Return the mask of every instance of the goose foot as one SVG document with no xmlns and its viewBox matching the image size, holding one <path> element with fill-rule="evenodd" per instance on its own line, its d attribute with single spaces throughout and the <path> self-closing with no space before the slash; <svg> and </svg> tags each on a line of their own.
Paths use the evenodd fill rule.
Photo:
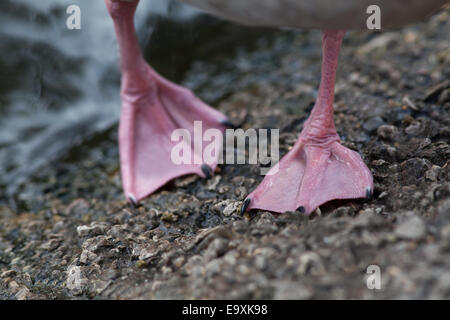
<svg viewBox="0 0 450 320">
<path fill-rule="evenodd" d="M 197 174 L 202 177 L 211 178 L 217 165 L 218 157 L 206 160 L 198 149 L 194 149 L 195 143 L 190 143 L 197 135 L 194 125 L 200 123 L 202 132 L 214 128 L 222 132 L 226 129 L 228 121 L 224 115 L 208 106 L 186 89 L 169 82 L 148 68 L 148 78 L 152 79 L 147 88 L 140 91 L 132 87 L 124 87 L 122 91 L 122 109 L 119 130 L 119 141 L 122 179 L 125 193 L 130 202 L 137 203 L 173 179 L 188 174 Z M 190 155 L 188 161 L 182 163 L 174 158 L 174 154 L 179 155 L 174 148 Z M 181 130 L 182 135 L 173 136 L 175 130 Z M 205 149 L 206 143 L 202 141 L 202 149 Z M 199 161 L 194 161 L 194 156 L 198 156 Z"/>
<path fill-rule="evenodd" d="M 291 151 L 281 159 L 277 166 L 273 167 L 262 183 L 246 198 L 251 200 L 245 210 L 260 209 L 280 213 L 288 211 L 298 211 L 302 213 L 309 214 L 326 202 L 337 199 L 370 198 L 373 190 L 373 182 L 371 172 L 364 163 L 358 153 L 343 146 L 337 140 L 325 145 L 312 145 L 300 137 Z"/>
<path fill-rule="evenodd" d="M 119 129 L 119 141 L 121 174 L 125 195 L 131 204 L 138 205 L 140 201 L 173 179 L 188 174 L 196 174 L 207 179 L 212 176 L 219 160 L 219 154 L 208 155 L 206 160 L 201 151 L 206 146 L 210 146 L 211 142 L 205 143 L 202 132 L 212 128 L 221 138 L 223 131 L 231 124 L 224 115 L 204 103 L 189 90 L 173 83 L 164 78 L 148 65 L 142 56 L 134 27 L 134 14 L 139 1 L 119 1 L 105 0 L 108 11 L 113 20 L 119 45 L 121 60 L 122 84 L 121 92 L 122 106 Z M 200 125 L 200 143 L 196 140 L 191 144 L 192 139 L 198 139 L 198 130 L 194 130 L 196 124 Z M 221 146 L 222 141 L 213 141 Z M 175 148 L 183 152 L 174 152 Z M 180 156 L 184 161 L 179 161 Z"/>
<path fill-rule="evenodd" d="M 373 179 L 370 171 L 362 160 L 359 154 L 341 145 L 333 120 L 334 86 L 340 48 L 345 32 L 337 30 L 323 30 L 323 51 L 322 72 L 318 98 L 309 118 L 305 123 L 299 138 L 291 151 L 274 166 L 259 186 L 247 198 L 252 200 L 245 209 L 261 209 L 281 213 L 288 211 L 298 211 L 302 213 L 309 214 L 321 205 L 329 201 L 337 199 L 370 198 L 373 190 Z"/>
</svg>

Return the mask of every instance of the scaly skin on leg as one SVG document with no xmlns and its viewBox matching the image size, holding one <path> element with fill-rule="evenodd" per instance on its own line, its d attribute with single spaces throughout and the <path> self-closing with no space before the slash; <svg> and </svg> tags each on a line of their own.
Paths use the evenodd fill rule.
<svg viewBox="0 0 450 320">
<path fill-rule="evenodd" d="M 362 160 L 359 154 L 342 146 L 334 124 L 333 115 L 334 85 L 339 52 L 345 31 L 323 31 L 323 55 L 321 81 L 317 101 L 296 143 L 290 152 L 279 161 L 277 171 L 273 168 L 258 187 L 247 197 L 242 208 L 242 212 L 252 209 L 261 209 L 280 213 L 297 210 L 308 215 L 321 205 L 334 199 L 370 198 L 373 190 L 373 179 L 370 171 Z"/>
<path fill-rule="evenodd" d="M 174 178 L 188 174 L 197 174 L 203 177 L 210 177 L 217 164 L 219 154 L 215 161 L 208 163 L 176 164 L 171 159 L 172 148 L 180 142 L 171 140 L 171 135 L 175 129 L 183 128 L 188 130 L 193 140 L 194 136 L 194 121 L 201 121 L 203 130 L 212 129 L 217 129 L 223 132 L 229 123 L 224 115 L 210 107 L 194 96 L 192 92 L 163 78 L 145 62 L 140 50 L 134 26 L 134 16 L 139 0 L 116 1 L 110 0 L 105 0 L 109 12 L 113 20 L 119 45 L 121 60 L 122 84 L 121 93 L 122 107 L 119 130 L 119 138 L 121 173 L 125 195 L 130 202 L 137 203 Z M 197 149 L 191 151 L 198 156 L 202 156 Z M 190 142 L 187 148 L 192 149 Z"/>
</svg>

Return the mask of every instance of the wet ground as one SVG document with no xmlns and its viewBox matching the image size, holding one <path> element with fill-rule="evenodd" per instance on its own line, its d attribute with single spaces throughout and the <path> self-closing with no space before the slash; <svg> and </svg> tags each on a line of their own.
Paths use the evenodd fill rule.
<svg viewBox="0 0 450 320">
<path fill-rule="evenodd" d="M 273 299 L 350 298 L 363 299 L 386 298 L 450 298 L 450 184 L 449 180 L 450 138 L 450 61 L 449 10 L 425 22 L 397 31 L 380 33 L 350 32 L 344 40 L 336 86 L 335 113 L 336 125 L 344 145 L 359 152 L 375 176 L 374 199 L 334 202 L 324 205 L 309 218 L 297 212 L 276 215 L 260 211 L 239 215 L 242 200 L 262 180 L 258 165 L 221 165 L 212 179 L 204 180 L 193 176 L 178 179 L 134 208 L 127 204 L 122 194 L 119 171 L 116 127 L 95 134 L 56 160 L 44 166 L 18 189 L 12 200 L 0 205 L 0 298 L 13 299 L 99 298 L 198 299 Z M 205 100 L 227 114 L 234 123 L 244 128 L 280 128 L 281 154 L 286 153 L 293 144 L 314 102 L 319 80 L 321 51 L 319 31 L 279 31 L 255 38 L 251 46 L 238 45 L 232 53 L 220 54 L 191 66 L 183 82 Z M 381 290 L 369 290 L 366 285 L 366 269 L 370 264 L 381 267 Z"/>
</svg>

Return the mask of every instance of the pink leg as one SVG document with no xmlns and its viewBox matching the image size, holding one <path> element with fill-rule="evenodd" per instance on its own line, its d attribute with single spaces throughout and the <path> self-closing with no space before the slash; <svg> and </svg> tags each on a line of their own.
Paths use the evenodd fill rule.
<svg viewBox="0 0 450 320">
<path fill-rule="evenodd" d="M 180 141 L 172 141 L 171 137 L 174 129 L 185 128 L 189 133 L 191 138 L 194 139 L 194 121 L 201 121 L 203 130 L 215 128 L 223 132 L 229 123 L 224 115 L 210 107 L 194 96 L 192 92 L 167 80 L 162 77 L 146 63 L 141 53 L 135 32 L 133 19 L 139 0 L 116 1 L 105 0 L 109 13 L 113 19 L 121 56 L 122 87 L 121 89 L 122 107 L 119 130 L 119 139 L 121 170 L 124 191 L 129 201 L 136 203 L 152 193 L 171 180 L 177 177 L 188 174 L 197 174 L 203 177 L 209 177 L 217 165 L 218 153 L 214 161 L 204 162 L 193 161 L 189 164 L 175 164 L 171 156 L 173 147 Z M 192 149 L 191 143 L 187 143 L 187 148 Z M 191 152 L 198 154 L 198 148 Z"/>
<path fill-rule="evenodd" d="M 340 47 L 345 31 L 323 31 L 323 56 L 321 80 L 318 98 L 314 107 L 293 149 L 279 161 L 278 168 L 272 168 L 262 182 L 247 198 L 243 205 L 242 212 L 251 209 L 261 209 L 280 213 L 297 210 L 303 213 L 309 214 L 321 205 L 331 200 L 337 199 L 370 198 L 373 191 L 373 179 L 370 171 L 362 160 L 359 154 L 342 146 L 334 125 L 333 114 L 334 85 Z"/>
</svg>

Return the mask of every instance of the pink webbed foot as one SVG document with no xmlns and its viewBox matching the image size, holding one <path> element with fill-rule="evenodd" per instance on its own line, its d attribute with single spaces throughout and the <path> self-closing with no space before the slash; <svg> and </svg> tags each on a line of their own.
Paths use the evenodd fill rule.
<svg viewBox="0 0 450 320">
<path fill-rule="evenodd" d="M 359 154 L 342 146 L 335 129 L 333 117 L 334 84 L 340 46 L 344 35 L 344 31 L 323 31 L 323 53 L 322 72 L 318 98 L 309 118 L 305 123 L 303 130 L 293 148 L 277 165 L 272 168 L 259 186 L 247 197 L 242 207 L 242 212 L 251 209 L 261 209 L 280 213 L 297 210 L 308 215 L 321 205 L 329 201 L 337 199 L 370 198 L 373 191 L 373 179 L 370 171 L 362 160 Z"/>
<path fill-rule="evenodd" d="M 122 90 L 122 111 L 119 130 L 119 141 L 122 179 L 125 193 L 131 202 L 138 202 L 158 189 L 174 178 L 189 174 L 196 174 L 209 179 L 217 165 L 219 155 L 209 161 L 202 158 L 202 153 L 193 148 L 197 133 L 194 135 L 194 124 L 197 120 L 201 124 L 200 135 L 204 131 L 214 128 L 223 132 L 227 123 L 224 115 L 208 106 L 196 97 L 188 90 L 171 83 L 149 70 L 149 75 L 153 80 L 150 88 L 138 92 L 126 87 Z M 173 158 L 173 152 L 176 147 L 190 154 L 188 161 L 180 163 Z M 184 129 L 186 139 L 174 140 L 172 134 L 178 129 Z M 203 150 L 207 144 L 201 140 Z M 194 155 L 201 161 L 194 162 Z M 187 144 L 181 149 L 180 143 Z"/>
<path fill-rule="evenodd" d="M 279 161 L 278 166 L 273 167 L 263 181 L 247 198 L 247 209 L 261 209 L 281 213 L 288 211 L 298 211 L 309 214 L 321 205 L 329 201 L 337 199 L 370 198 L 373 190 L 373 184 L 371 172 L 364 163 L 359 154 L 343 146 L 337 140 L 325 146 L 308 145 L 301 137 L 290 152 Z"/>
<path fill-rule="evenodd" d="M 138 1 L 114 1 L 106 0 L 108 11 L 113 19 L 121 55 L 122 87 L 121 91 L 122 107 L 119 130 L 119 138 L 121 173 L 125 195 L 133 203 L 137 203 L 173 179 L 177 177 L 189 174 L 197 174 L 203 177 L 210 177 L 217 165 L 220 153 L 214 154 L 207 159 L 203 159 L 202 149 L 212 143 L 203 141 L 203 133 L 209 129 L 216 129 L 220 134 L 215 136 L 211 140 L 220 135 L 230 123 L 224 115 L 205 104 L 190 91 L 167 80 L 162 77 L 146 63 L 141 54 L 134 28 L 133 18 Z M 174 147 L 183 150 L 184 162 L 174 159 Z M 183 134 L 174 136 L 173 134 L 181 129 Z M 222 141 L 212 141 L 218 145 L 222 146 Z M 197 130 L 193 131 L 195 122 Z"/>
</svg>

